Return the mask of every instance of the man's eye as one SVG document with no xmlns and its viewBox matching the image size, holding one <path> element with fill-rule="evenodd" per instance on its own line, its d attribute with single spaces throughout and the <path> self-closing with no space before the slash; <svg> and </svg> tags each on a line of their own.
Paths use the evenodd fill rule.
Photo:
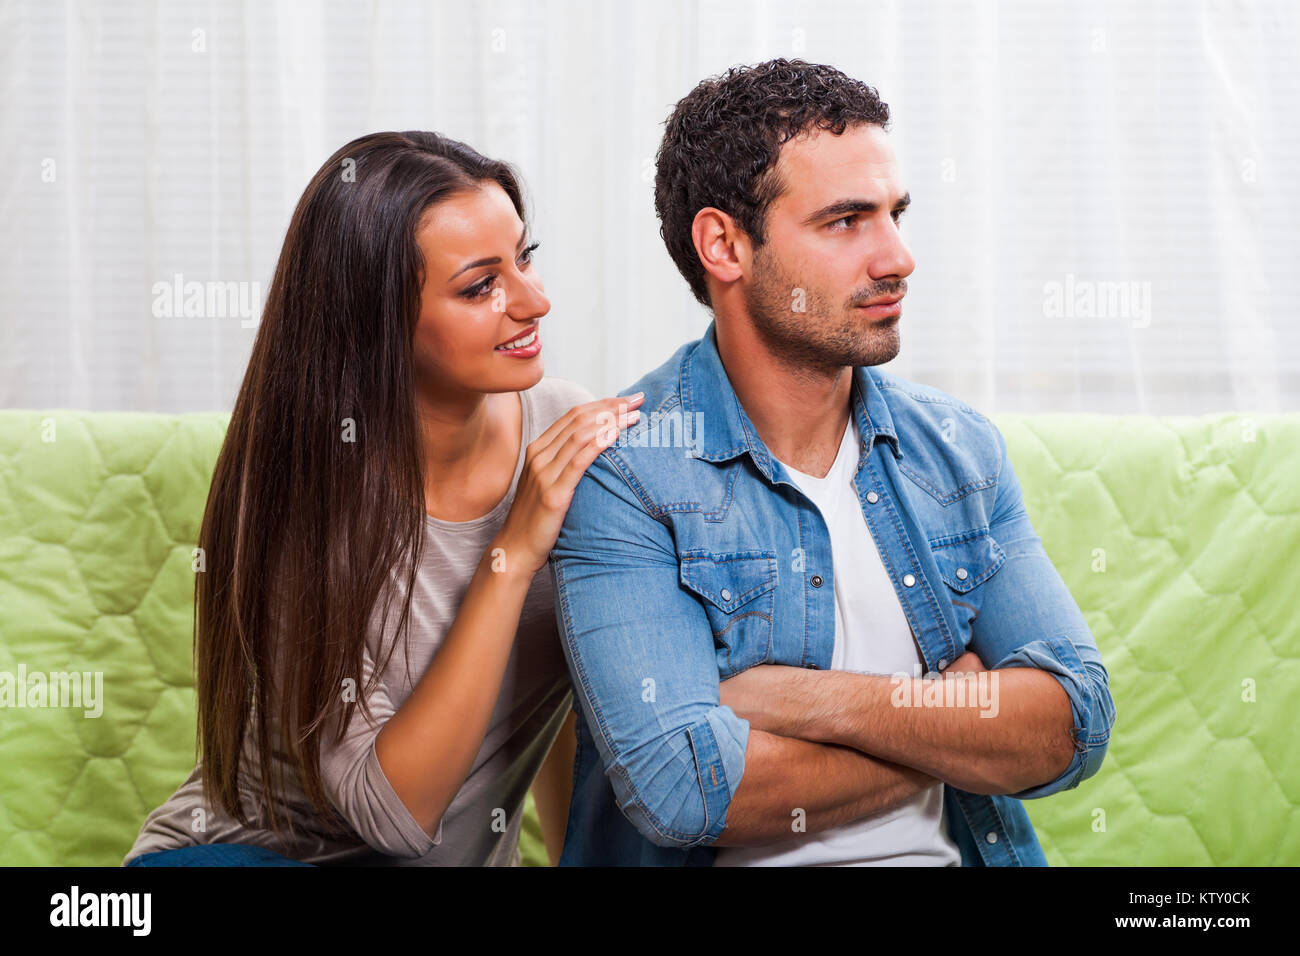
<svg viewBox="0 0 1300 956">
<path fill-rule="evenodd" d="M 905 210 L 896 210 L 893 214 L 893 219 L 896 224 L 900 223 L 903 217 Z"/>
<path fill-rule="evenodd" d="M 856 214 L 851 214 L 831 222 L 828 227 L 835 231 L 843 231 L 851 227 L 853 223 L 857 218 Z"/>
</svg>

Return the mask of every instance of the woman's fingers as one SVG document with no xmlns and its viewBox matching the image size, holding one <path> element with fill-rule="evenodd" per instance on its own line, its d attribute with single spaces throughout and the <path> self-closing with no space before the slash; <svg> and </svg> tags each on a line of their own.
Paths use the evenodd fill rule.
<svg viewBox="0 0 1300 956">
<path fill-rule="evenodd" d="M 591 433 L 575 432 L 551 462 L 542 481 L 549 506 L 561 521 L 568 510 L 578 483 L 599 454 L 617 437 L 618 429 L 603 425 Z M 625 414 L 623 425 L 633 424 L 639 416 L 639 410 L 633 410 Z"/>
<path fill-rule="evenodd" d="M 644 399 L 643 395 L 608 398 L 575 407 L 559 419 L 528 448 L 531 454 L 530 460 L 539 471 L 546 468 L 575 433 L 584 434 L 602 426 L 615 432 L 614 437 L 621 426 L 620 416 L 637 407 Z"/>
<path fill-rule="evenodd" d="M 574 430 L 555 455 L 544 472 L 544 482 L 549 485 L 560 484 L 566 485 L 572 490 L 590 465 L 601 452 L 616 440 L 621 431 L 639 420 L 639 409 L 633 409 L 622 414 L 617 421 L 600 421 L 594 429 Z"/>
<path fill-rule="evenodd" d="M 569 489 L 576 488 L 578 480 L 602 450 L 613 444 L 621 431 L 641 418 L 641 408 L 633 408 L 616 417 L 602 413 L 595 424 L 589 424 L 573 430 L 563 442 L 556 441 L 555 454 L 539 474 L 543 485 L 548 486 L 565 482 L 564 476 L 570 465 L 578 459 L 585 463 L 569 485 Z"/>
<path fill-rule="evenodd" d="M 556 479 L 555 484 L 567 489 L 570 499 L 578 483 L 596 458 L 611 443 L 599 436 L 580 447 L 564 464 Z"/>
<path fill-rule="evenodd" d="M 620 404 L 630 407 L 634 407 L 644 400 L 643 392 L 633 396 L 617 396 L 601 399 L 575 406 L 556 419 L 534 442 L 538 451 L 548 447 L 559 434 L 566 431 L 576 422 L 580 421 L 585 416 L 607 408 L 616 410 Z"/>
<path fill-rule="evenodd" d="M 541 439 L 529 445 L 526 463 L 512 504 L 500 534 L 501 539 L 512 541 L 511 547 L 536 569 L 544 566 L 547 555 L 555 542 L 578 482 L 598 454 L 618 437 L 619 431 L 639 418 L 639 410 L 627 406 L 640 403 L 641 397 L 602 400 L 575 408 L 562 418 L 563 427 L 549 429 Z"/>
</svg>

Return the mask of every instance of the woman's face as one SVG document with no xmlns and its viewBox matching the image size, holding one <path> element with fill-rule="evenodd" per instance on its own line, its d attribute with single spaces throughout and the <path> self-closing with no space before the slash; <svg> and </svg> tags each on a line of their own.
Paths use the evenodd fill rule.
<svg viewBox="0 0 1300 956">
<path fill-rule="evenodd" d="M 548 313 L 550 304 L 531 261 L 533 244 L 508 195 L 497 183 L 485 180 L 478 188 L 459 192 L 427 209 L 415 234 L 426 263 L 420 315 L 415 335 L 414 354 L 418 387 L 425 393 L 522 391 L 534 386 L 544 374 L 540 335 L 523 347 L 508 351 L 499 347 L 538 331 L 540 318 Z"/>
</svg>

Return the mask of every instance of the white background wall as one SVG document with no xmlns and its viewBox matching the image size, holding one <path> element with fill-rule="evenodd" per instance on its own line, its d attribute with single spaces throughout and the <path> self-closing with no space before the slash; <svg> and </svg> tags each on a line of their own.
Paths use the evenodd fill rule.
<svg viewBox="0 0 1300 956">
<path fill-rule="evenodd" d="M 236 318 L 155 317 L 153 285 L 174 279 L 269 284 L 289 215 L 311 173 L 342 143 L 374 129 L 432 128 L 520 166 L 530 192 L 540 268 L 554 307 L 546 320 L 547 370 L 611 395 L 703 331 L 708 321 L 663 249 L 652 203 L 653 155 L 671 105 L 701 79 L 734 64 L 785 56 L 831 63 L 877 87 L 894 112 L 893 136 L 914 202 L 903 227 L 916 258 L 894 372 L 953 392 L 985 411 L 1090 411 L 1170 414 L 1300 409 L 1300 244 L 1295 223 L 1300 216 L 1300 16 L 1293 2 L 738 2 L 734 0 L 473 2 L 63 2 L 0 5 L 0 406 L 176 411 L 230 408 L 255 334 Z M 1120 315 L 1053 315 L 1046 289 L 1116 282 L 1151 297 Z"/>
</svg>

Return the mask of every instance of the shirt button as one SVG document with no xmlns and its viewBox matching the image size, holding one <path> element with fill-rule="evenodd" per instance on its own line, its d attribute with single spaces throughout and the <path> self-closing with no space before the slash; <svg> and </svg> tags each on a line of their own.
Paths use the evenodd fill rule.
<svg viewBox="0 0 1300 956">
<path fill-rule="evenodd" d="M 915 577 L 910 573 L 904 575 L 902 580 L 905 586 L 911 588 L 915 583 Z"/>
<path fill-rule="evenodd" d="M 817 575 L 813 575 L 810 580 L 813 587 L 819 588 L 823 585 L 823 580 L 821 576 Z"/>
<path fill-rule="evenodd" d="M 989 844 L 993 844 L 997 843 L 998 838 L 996 832 L 990 832 L 986 834 L 986 840 Z"/>
<path fill-rule="evenodd" d="M 880 499 L 877 493 L 873 491 L 869 491 L 866 496 L 867 501 L 872 504 L 876 503 Z"/>
<path fill-rule="evenodd" d="M 729 589 L 723 588 L 720 593 L 721 599 L 726 602 L 731 600 L 731 593 Z"/>
<path fill-rule="evenodd" d="M 942 671 L 942 670 L 946 668 L 949 663 L 947 659 L 940 659 L 938 662 L 938 669 Z"/>
<path fill-rule="evenodd" d="M 964 580 L 968 577 L 968 573 L 966 569 L 960 567 L 956 569 L 956 577 L 960 580 Z"/>
</svg>

